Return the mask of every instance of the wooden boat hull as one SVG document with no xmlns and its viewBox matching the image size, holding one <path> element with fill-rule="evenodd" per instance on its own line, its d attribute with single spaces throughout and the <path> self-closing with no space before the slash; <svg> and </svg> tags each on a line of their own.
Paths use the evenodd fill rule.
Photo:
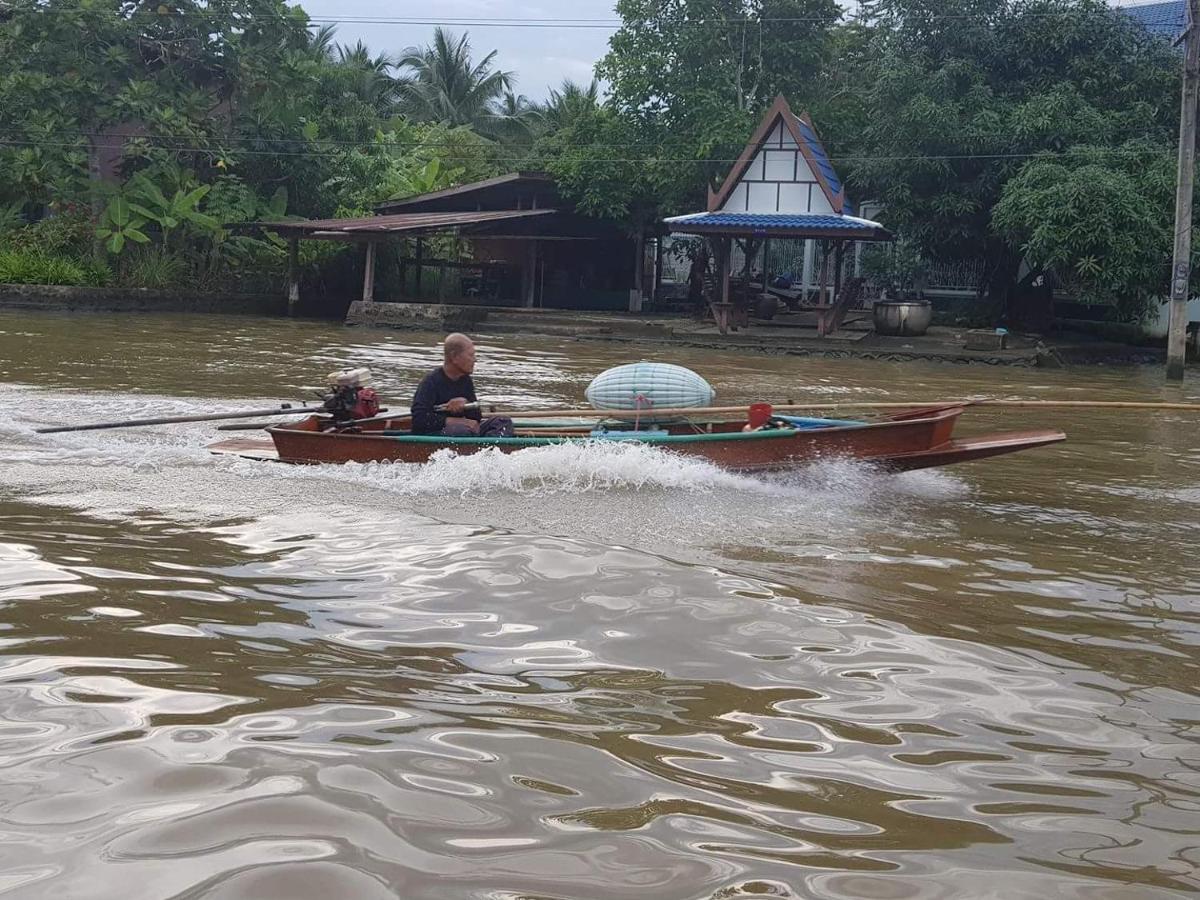
<svg viewBox="0 0 1200 900">
<path fill-rule="evenodd" d="M 951 435 L 963 408 L 957 405 L 901 412 L 883 421 L 807 428 L 776 428 L 742 433 L 740 422 L 718 423 L 699 433 L 690 425 L 671 426 L 665 434 L 602 438 L 606 440 L 629 440 L 693 458 L 697 458 L 736 472 L 769 472 L 799 467 L 824 459 L 859 459 L 896 471 L 942 466 L 1045 446 L 1066 439 L 1061 431 L 1030 431 L 954 440 Z M 323 425 L 316 417 L 267 429 L 272 441 L 237 439 L 210 446 L 213 452 L 307 464 L 390 462 L 421 464 L 446 448 L 462 456 L 493 449 L 504 453 L 533 448 L 586 442 L 594 439 L 585 434 L 557 431 L 528 432 L 513 438 L 450 438 L 390 432 L 401 420 L 374 423 L 360 434 L 322 430 Z"/>
<path fill-rule="evenodd" d="M 951 407 L 874 423 L 807 429 L 777 428 L 746 433 L 732 428 L 714 433 L 678 433 L 630 438 L 640 443 L 703 460 L 733 471 L 752 472 L 791 468 L 823 458 L 886 459 L 921 452 L 947 444 L 962 408 Z M 395 462 L 424 464 L 434 454 L 447 448 L 462 456 L 493 449 L 504 453 L 589 440 L 584 436 L 528 436 L 509 438 L 451 438 L 388 434 L 382 423 L 377 431 L 352 434 L 323 431 L 315 418 L 268 429 L 281 460 L 300 463 Z"/>
</svg>

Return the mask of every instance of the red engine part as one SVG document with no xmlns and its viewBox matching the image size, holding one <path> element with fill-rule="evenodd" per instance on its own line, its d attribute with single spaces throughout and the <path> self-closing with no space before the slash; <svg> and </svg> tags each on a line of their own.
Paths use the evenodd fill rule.
<svg viewBox="0 0 1200 900">
<path fill-rule="evenodd" d="M 372 418 L 379 414 L 380 406 L 378 395 L 372 388 L 360 388 L 357 392 L 356 403 L 352 410 L 353 419 L 361 419 Z"/>
</svg>

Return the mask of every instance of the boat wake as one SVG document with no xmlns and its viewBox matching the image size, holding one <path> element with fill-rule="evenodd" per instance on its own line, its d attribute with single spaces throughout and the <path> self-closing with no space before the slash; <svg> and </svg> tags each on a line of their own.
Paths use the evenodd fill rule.
<svg viewBox="0 0 1200 900">
<path fill-rule="evenodd" d="M 859 544 L 867 533 L 898 532 L 922 517 L 913 507 L 958 500 L 970 493 L 966 481 L 936 470 L 890 475 L 858 461 L 827 459 L 790 472 L 765 475 L 736 474 L 702 460 L 635 443 L 599 442 L 532 447 L 508 455 L 492 449 L 465 457 L 443 450 L 425 464 L 386 463 L 296 466 L 212 455 L 202 448 L 214 437 L 211 424 L 188 424 L 142 429 L 34 435 L 35 414 L 0 429 L 7 462 L 0 486 L 48 504 L 83 509 L 103 516 L 123 516 L 135 512 L 168 511 L 174 520 L 210 521 L 270 514 L 310 513 L 315 508 L 348 513 L 368 527 L 413 527 L 429 519 L 481 527 L 577 537 L 674 553 L 687 546 L 773 548 L 792 557 L 797 553 L 824 555 L 833 544 Z M 184 413 L 221 405 L 219 401 L 176 401 L 166 406 Z M 113 409 L 114 419 L 134 410 Z"/>
<path fill-rule="evenodd" d="M 350 480 L 398 495 L 418 497 L 444 495 L 470 496 L 512 494 L 538 497 L 619 492 L 683 492 L 693 494 L 741 493 L 777 497 L 801 497 L 817 488 L 852 493 L 886 482 L 931 498 L 958 495 L 963 483 L 938 473 L 915 473 L 897 477 L 859 461 L 833 459 L 817 462 L 791 472 L 758 476 L 730 472 L 706 461 L 687 458 L 659 448 L 634 443 L 598 441 L 584 444 L 567 444 L 530 448 L 508 454 L 492 449 L 466 456 L 442 449 L 427 464 L 379 463 L 286 467 L 276 474 L 293 478 L 331 478 L 344 482 Z M 261 473 L 261 464 L 238 462 L 231 467 L 235 471 Z"/>
</svg>

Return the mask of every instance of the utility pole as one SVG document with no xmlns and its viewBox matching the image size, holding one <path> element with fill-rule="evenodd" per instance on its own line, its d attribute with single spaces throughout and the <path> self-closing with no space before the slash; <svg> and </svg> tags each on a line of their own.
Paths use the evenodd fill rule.
<svg viewBox="0 0 1200 900">
<path fill-rule="evenodd" d="M 1182 382 L 1184 377 L 1191 257 L 1198 90 L 1200 86 L 1200 0 L 1187 0 L 1187 26 L 1183 38 L 1185 45 L 1178 161 L 1174 254 L 1171 277 L 1170 312 L 1168 343 L 1167 380 Z"/>
</svg>

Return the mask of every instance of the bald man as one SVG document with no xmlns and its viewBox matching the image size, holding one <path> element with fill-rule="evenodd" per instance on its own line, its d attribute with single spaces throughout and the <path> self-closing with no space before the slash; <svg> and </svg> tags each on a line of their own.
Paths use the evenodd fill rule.
<svg viewBox="0 0 1200 900">
<path fill-rule="evenodd" d="M 475 344 L 464 334 L 453 333 L 445 338 L 443 344 L 443 364 L 429 372 L 419 384 L 411 405 L 412 433 L 426 435 L 472 436 L 480 433 L 481 414 L 478 409 L 467 409 L 468 404 L 476 403 L 477 399 L 471 375 L 474 371 L 476 356 Z"/>
</svg>

